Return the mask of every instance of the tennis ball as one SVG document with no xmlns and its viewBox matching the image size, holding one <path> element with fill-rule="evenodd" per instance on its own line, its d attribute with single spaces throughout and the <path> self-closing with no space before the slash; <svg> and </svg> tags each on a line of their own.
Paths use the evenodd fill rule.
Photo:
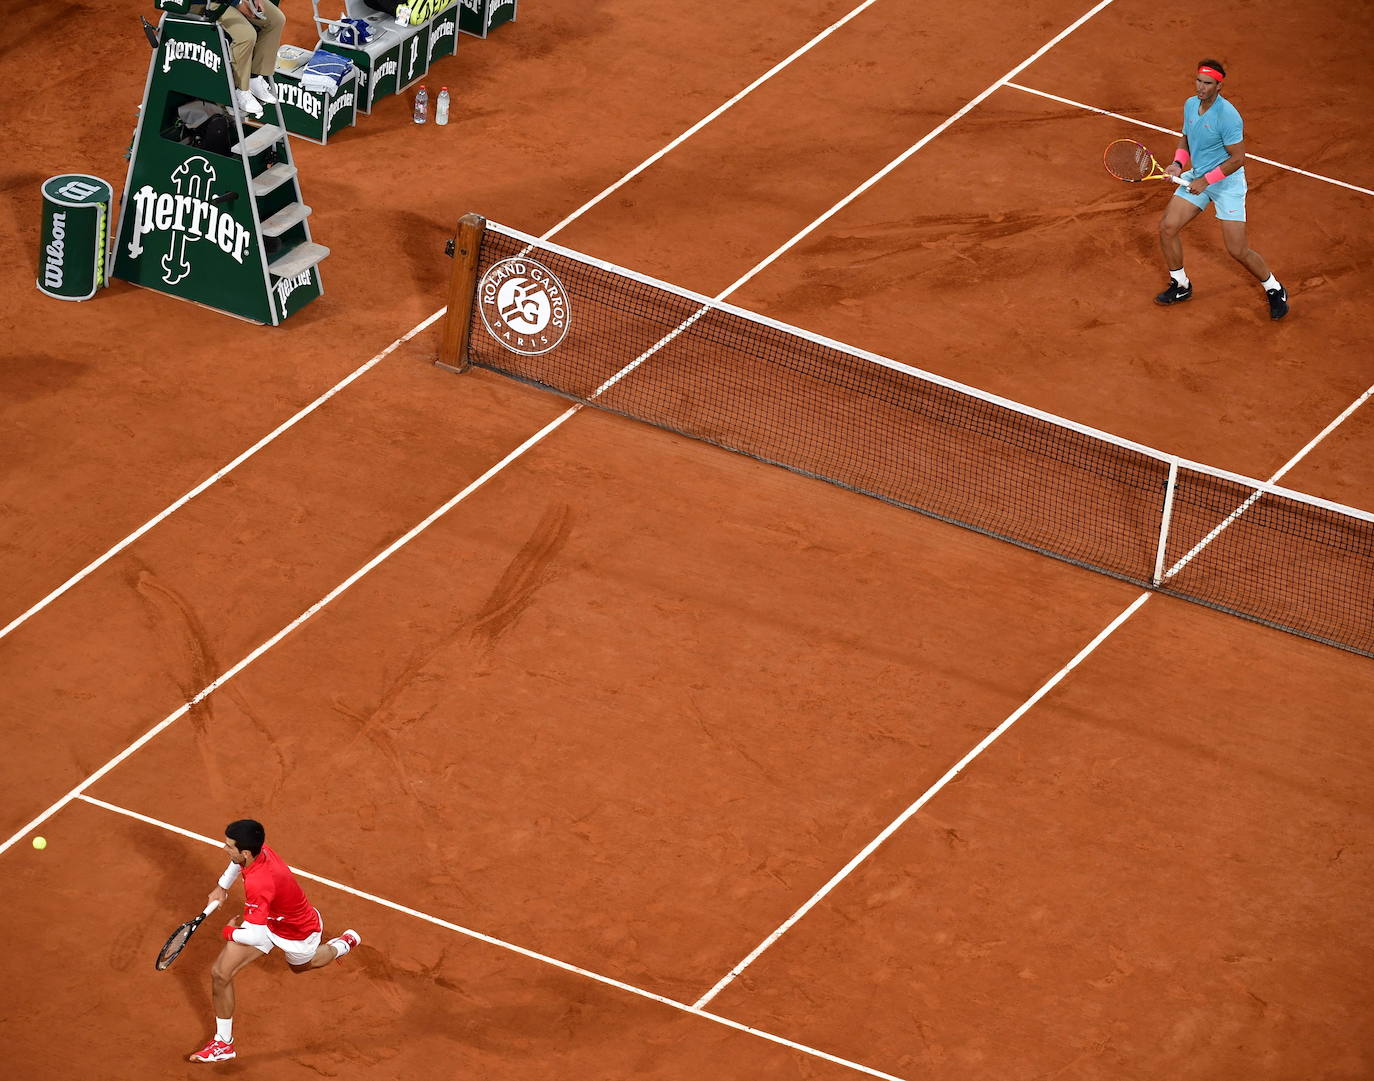
<svg viewBox="0 0 1374 1081">
<path fill-rule="evenodd" d="M 41 836 L 33 837 L 32 844 L 35 850 L 42 850 L 46 848 L 47 843 L 45 838 Z"/>
</svg>

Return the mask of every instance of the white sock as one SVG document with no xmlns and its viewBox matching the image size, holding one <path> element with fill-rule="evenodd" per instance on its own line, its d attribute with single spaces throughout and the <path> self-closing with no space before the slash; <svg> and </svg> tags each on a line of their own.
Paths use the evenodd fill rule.
<svg viewBox="0 0 1374 1081">
<path fill-rule="evenodd" d="M 1282 288 L 1277 278 L 1272 273 L 1269 277 L 1260 284 L 1265 291 L 1281 289 Z"/>
<path fill-rule="evenodd" d="M 1177 270 L 1171 270 L 1170 274 L 1173 281 L 1183 288 L 1187 288 L 1190 284 L 1189 279 L 1182 267 Z"/>
<path fill-rule="evenodd" d="M 216 1038 L 225 1043 L 230 1043 L 233 1041 L 232 1030 L 233 1018 L 216 1018 Z"/>
<path fill-rule="evenodd" d="M 352 947 L 346 941 L 340 938 L 330 939 L 330 944 L 335 947 L 336 955 L 336 960 L 346 955 Z"/>
</svg>

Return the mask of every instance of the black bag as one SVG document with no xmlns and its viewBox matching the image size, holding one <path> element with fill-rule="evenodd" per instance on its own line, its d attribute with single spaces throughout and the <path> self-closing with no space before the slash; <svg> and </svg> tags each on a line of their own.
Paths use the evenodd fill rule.
<svg viewBox="0 0 1374 1081">
<path fill-rule="evenodd" d="M 189 130 L 189 141 L 192 146 L 214 153 L 229 156 L 235 141 L 233 128 L 228 117 L 222 114 L 216 114 L 207 118 L 205 122 L 197 127 Z"/>
<path fill-rule="evenodd" d="M 366 6 L 378 11 L 395 16 L 397 7 L 404 0 L 364 0 Z"/>
</svg>

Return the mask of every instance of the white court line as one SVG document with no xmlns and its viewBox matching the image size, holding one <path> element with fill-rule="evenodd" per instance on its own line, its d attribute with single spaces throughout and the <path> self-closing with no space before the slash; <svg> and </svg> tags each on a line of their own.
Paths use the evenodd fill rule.
<svg viewBox="0 0 1374 1081">
<path fill-rule="evenodd" d="M 542 235 L 541 240 L 548 240 L 587 210 L 623 186 L 767 81 L 868 8 L 878 0 L 866 0 L 818 34 L 805 44 L 683 133 L 666 146 Z"/>
<path fill-rule="evenodd" d="M 157 525 L 257 453 L 378 364 L 397 348 L 428 327 L 442 315 L 442 309 L 417 325 L 265 436 L 237 457 L 193 488 L 59 586 L 0 630 L 1 640 L 144 535 Z"/>
<path fill-rule="evenodd" d="M 570 408 L 534 434 L 414 527 L 380 552 L 327 594 L 161 721 L 87 777 L 56 802 L 0 844 L 1 855 L 72 800 L 81 796 L 85 790 L 169 727 L 196 705 L 300 626 L 475 491 L 572 417 L 582 407 Z"/>
<path fill-rule="evenodd" d="M 23 837 L 175 722 L 189 710 L 254 661 L 471 494 L 584 408 L 578 403 L 550 422 L 412 529 L 385 548 L 321 599 L 174 711 L 19 830 L 0 845 L 1 855 Z M 1020 65 L 982 93 L 889 164 L 755 266 L 715 298 L 720 301 L 845 206 L 994 91 L 1002 83 L 1115 0 L 1102 0 L 1092 9 Z M 710 309 L 707 305 L 598 388 L 598 395 L 636 368 Z"/>
<path fill-rule="evenodd" d="M 1005 84 L 1017 90 L 1118 120 L 1140 127 L 1180 137 L 1181 132 L 1149 123 L 1127 116 L 1102 109 L 1013 82 Z M 1362 187 L 1276 161 L 1247 151 L 1245 158 L 1367 195 L 1374 195 L 1374 190 Z"/>
<path fill-rule="evenodd" d="M 825 213 L 794 236 L 772 254 L 726 289 L 722 296 L 728 295 L 740 287 L 828 220 L 900 166 L 932 140 L 972 110 L 1056 45 L 1112 3 L 1115 0 L 1101 0 L 1095 6 L 1058 34 L 1034 53 L 980 93 Z"/>
<path fill-rule="evenodd" d="M 698 1008 L 702 1007 L 723 990 L 786 932 L 840 884 L 892 835 L 1062 680 L 1138 610 L 1154 594 L 1147 592 L 1140 595 L 1070 661 L 1009 716 L 987 735 L 881 832 L 826 883 L 694 1004 Z"/>
<path fill-rule="evenodd" d="M 727 986 L 779 938 L 856 869 L 861 863 L 984 750 L 1139 609 L 1152 594 L 1147 592 L 1142 594 L 1105 629 L 1048 682 L 968 753 L 948 772 L 900 815 L 748 955 L 694 1004 L 702 1007 Z M 1309 453 L 1374 394 L 1372 385 L 1274 474 L 1269 483 L 1273 484 Z M 1260 493 L 1253 497 L 1232 514 L 1165 576 L 1171 576 L 1246 509 Z"/>
<path fill-rule="evenodd" d="M 904 1081 L 894 1076 L 861 1064 L 678 1001 L 443 919 L 292 866 L 290 870 L 298 877 L 338 890 L 360 899 L 601 984 L 765 1040 L 819 1059 L 886 1081 Z M 89 804 L 222 850 L 224 843 L 194 832 L 87 795 L 77 797 Z"/>
<path fill-rule="evenodd" d="M 1170 568 L 1162 577 L 1166 580 L 1173 577 L 1181 570 L 1199 553 L 1255 503 L 1268 489 L 1260 488 L 1255 491 Z M 1373 385 L 1357 398 L 1268 480 L 1267 485 L 1273 485 L 1308 454 L 1374 394 Z"/>
<path fill-rule="evenodd" d="M 447 308 L 441 307 L 222 468 L 193 488 L 18 616 L 0 630 L 0 641 L 132 544 L 161 522 L 253 456 L 378 364 L 396 349 L 446 314 Z M 805 44 L 626 174 L 618 181 L 584 204 L 544 234 L 543 240 L 550 238 L 666 155 L 872 5 L 878 0 L 865 0 L 847 14 L 817 34 Z"/>
</svg>

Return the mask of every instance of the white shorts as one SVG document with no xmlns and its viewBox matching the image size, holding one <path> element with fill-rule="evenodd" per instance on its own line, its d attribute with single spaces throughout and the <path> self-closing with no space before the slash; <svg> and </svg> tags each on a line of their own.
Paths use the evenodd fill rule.
<svg viewBox="0 0 1374 1081">
<path fill-rule="evenodd" d="M 316 915 L 320 918 L 321 930 L 313 933 L 304 940 L 293 940 L 280 937 L 267 930 L 268 944 L 253 944 L 264 956 L 270 953 L 274 947 L 281 949 L 288 963 L 294 965 L 302 965 L 312 960 L 321 943 L 323 922 L 316 908 Z"/>
</svg>

